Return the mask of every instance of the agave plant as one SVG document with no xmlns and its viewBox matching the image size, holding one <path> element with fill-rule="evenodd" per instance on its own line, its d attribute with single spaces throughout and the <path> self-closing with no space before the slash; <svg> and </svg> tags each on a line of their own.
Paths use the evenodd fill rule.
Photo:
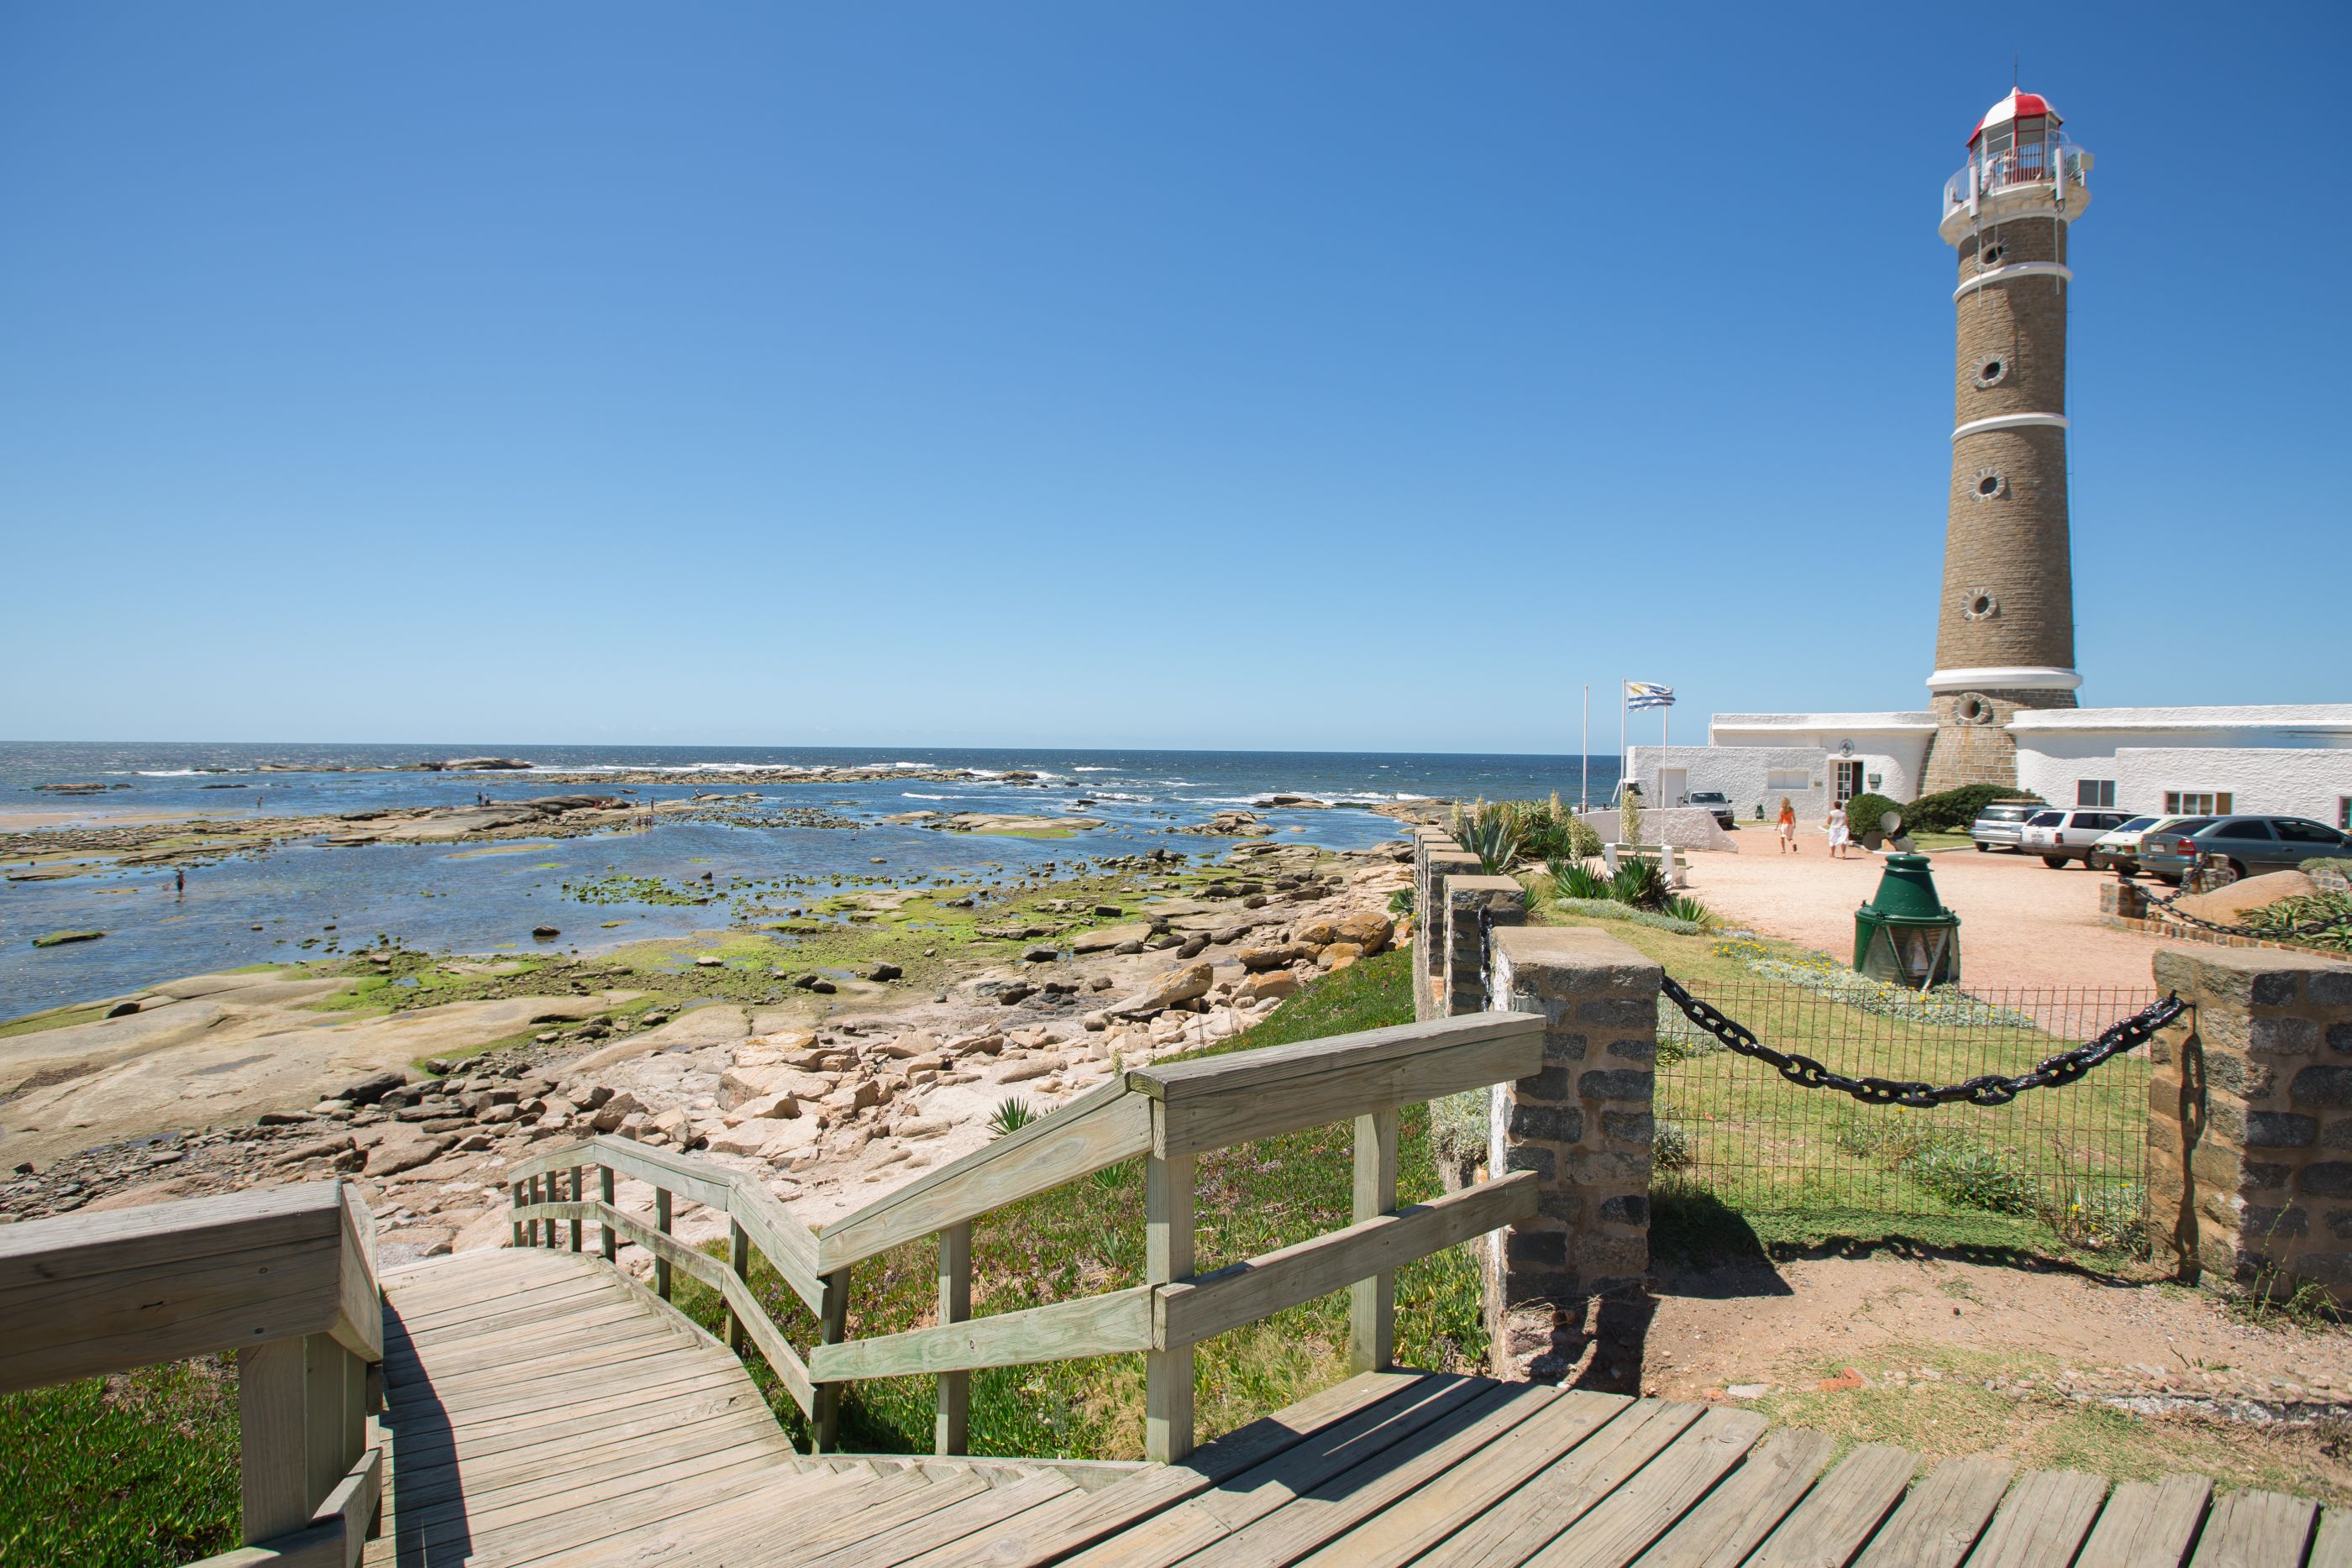
<svg viewBox="0 0 2352 1568">
<path fill-rule="evenodd" d="M 1001 1137 L 1019 1130 L 1038 1119 L 1037 1112 L 1031 1103 L 1022 1097 L 1014 1096 L 1003 1101 L 989 1119 L 987 1125 L 994 1136 Z"/>
<path fill-rule="evenodd" d="M 1517 858 L 1523 835 L 1516 812 L 1507 804 L 1489 805 L 1482 800 L 1469 808 L 1456 807 L 1454 815 L 1454 835 L 1465 850 L 1477 857 L 1488 875 L 1505 875 Z"/>
<path fill-rule="evenodd" d="M 1609 881 L 1582 858 L 1555 857 L 1547 863 L 1554 881 L 1557 896 L 1569 898 L 1604 899 L 1610 897 L 1611 884 Z"/>
<path fill-rule="evenodd" d="M 1696 898 L 1686 895 L 1675 895 L 1665 905 L 1665 913 L 1675 918 L 1705 927 L 1712 927 L 1716 922 L 1713 913 Z"/>
<path fill-rule="evenodd" d="M 1663 871 L 1655 862 L 1638 858 L 1628 858 L 1622 861 L 1616 873 L 1609 880 L 1608 897 L 1635 908 L 1658 909 L 1664 905 L 1671 893 Z"/>
</svg>

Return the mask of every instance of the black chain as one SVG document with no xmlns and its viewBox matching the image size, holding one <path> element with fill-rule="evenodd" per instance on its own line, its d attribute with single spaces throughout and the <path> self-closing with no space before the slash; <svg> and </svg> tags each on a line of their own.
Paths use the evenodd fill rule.
<svg viewBox="0 0 2352 1568">
<path fill-rule="evenodd" d="M 2007 1077 L 1987 1075 L 1940 1087 L 1921 1082 L 1849 1076 L 1833 1071 L 1813 1058 L 1765 1046 L 1750 1030 L 1691 995 L 1670 976 L 1662 977 L 1662 990 L 1691 1021 L 1734 1052 L 1764 1061 L 1800 1087 L 1833 1089 L 1868 1103 L 1927 1108 L 1963 1101 L 1981 1106 L 2000 1106 L 2026 1091 L 2071 1083 L 2108 1060 L 2141 1045 L 2188 1009 L 2175 994 L 2110 1027 L 2095 1039 L 2046 1060 L 2026 1073 Z"/>
<path fill-rule="evenodd" d="M 2276 940 L 2306 936 L 2352 924 L 2352 910 L 2324 916 L 2300 925 L 2273 930 L 2212 922 L 2177 907 L 2177 901 L 2190 894 L 2186 885 L 2166 897 L 2142 892 L 2147 904 L 2165 910 L 2168 918 L 2222 935 Z"/>
</svg>

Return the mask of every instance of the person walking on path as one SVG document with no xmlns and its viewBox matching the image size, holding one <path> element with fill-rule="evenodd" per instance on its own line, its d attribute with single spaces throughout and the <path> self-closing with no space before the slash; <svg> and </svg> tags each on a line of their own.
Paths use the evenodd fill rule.
<svg viewBox="0 0 2352 1568">
<path fill-rule="evenodd" d="M 1780 851 L 1783 854 L 1797 852 L 1796 830 L 1796 819 L 1791 800 L 1784 796 L 1780 805 L 1777 825 L 1777 831 Z"/>
<path fill-rule="evenodd" d="M 1831 858 L 1846 859 L 1851 841 L 1850 829 L 1843 804 L 1832 804 L 1825 820 Z"/>
</svg>

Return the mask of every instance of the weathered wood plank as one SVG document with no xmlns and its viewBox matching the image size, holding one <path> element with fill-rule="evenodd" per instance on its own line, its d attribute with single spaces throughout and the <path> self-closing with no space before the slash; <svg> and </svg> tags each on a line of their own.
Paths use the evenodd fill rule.
<svg viewBox="0 0 2352 1568">
<path fill-rule="evenodd" d="M 1786 1427 L 1773 1434 L 1748 1455 L 1741 1466 L 1638 1560 L 1638 1568 L 1737 1568 L 1810 1490 L 1836 1445 L 1826 1433 Z"/>
<path fill-rule="evenodd" d="M 866 1539 L 849 1543 L 805 1561 L 809 1568 L 886 1568 L 959 1540 L 1002 1520 L 1015 1517 L 1074 1491 L 1070 1483 L 1057 1476 L 1045 1475 L 992 1489 L 967 1500 L 954 1509 L 935 1511 Z"/>
<path fill-rule="evenodd" d="M 1528 1218 L 1536 1212 L 1539 1176 L 1533 1171 L 1524 1171 L 1358 1223 L 1210 1274 L 1160 1287 L 1154 1315 L 1161 1343 L 1189 1343 L 1207 1338 Z"/>
<path fill-rule="evenodd" d="M 1014 1365 L 1149 1350 L 1153 1343 L 1150 1286 L 1139 1286 L 1104 1295 L 841 1343 L 820 1344 L 810 1358 L 809 1372 L 817 1382 L 829 1383 Z"/>
<path fill-rule="evenodd" d="M 646 1568 L 657 1563 L 662 1568 L 761 1568 L 767 1563 L 796 1562 L 790 1531 L 780 1531 L 773 1509 L 789 1506 L 795 1515 L 855 1515 L 878 1492 L 878 1478 L 863 1469 L 837 1472 L 805 1470 L 756 1477 L 738 1496 L 698 1496 L 683 1507 L 661 1507 L 656 1517 L 641 1523 L 626 1523 L 604 1535 L 530 1551 L 529 1555 L 505 1556 L 480 1568 Z M 761 1511 L 751 1522 L 765 1522 L 764 1536 L 755 1532 L 748 1544 L 733 1527 L 745 1523 L 746 1498 Z M 699 1545 L 719 1530 L 736 1549 L 716 1557 Z"/>
<path fill-rule="evenodd" d="M 1763 1418 L 1748 1410 L 1711 1409 L 1640 1470 L 1528 1561 L 1529 1568 L 1624 1568 L 1739 1462 L 1768 1428 Z"/>
<path fill-rule="evenodd" d="M 2108 1488 L 2105 1479 L 2073 1472 L 2034 1471 L 2014 1483 L 1967 1562 L 1975 1568 L 2068 1568 L 2098 1516 Z"/>
<path fill-rule="evenodd" d="M 1387 1454 L 1404 1454 L 1421 1434 L 1443 1423 L 1465 1424 L 1507 1403 L 1507 1387 L 1486 1379 L 1432 1376 L 1418 1380 L 1395 1396 L 1328 1424 L 1309 1428 L 1302 1438 L 1212 1489 L 1199 1490 L 1180 1505 L 1134 1521 L 1070 1560 L 1073 1568 L 1165 1568 L 1197 1552 L 1219 1550 L 1231 1536 L 1352 1469 Z M 1055 1560 L 1022 1557 L 1024 1563 Z"/>
<path fill-rule="evenodd" d="M 728 1211 L 733 1174 L 726 1168 L 688 1155 L 661 1151 L 632 1140 L 610 1135 L 600 1136 L 529 1155 L 509 1166 L 505 1176 L 508 1182 L 521 1181 L 582 1164 L 608 1165 L 623 1175 L 721 1211 Z"/>
<path fill-rule="evenodd" d="M 1577 1390 L 1556 1396 L 1532 1411 L 1497 1440 L 1490 1442 L 1450 1469 L 1439 1482 L 1425 1485 L 1370 1521 L 1354 1527 L 1304 1561 L 1301 1568 L 1394 1568 L 1415 1560 L 1603 1427 L 1633 1403 L 1628 1397 Z"/>
<path fill-rule="evenodd" d="M 939 1323 L 947 1324 L 968 1320 L 971 1315 L 971 1223 L 962 1221 L 939 1232 L 937 1268 L 937 1312 Z M 968 1373 L 955 1372 L 938 1375 L 934 1430 L 934 1451 L 942 1456 L 961 1454 L 968 1448 L 970 1379 Z"/>
<path fill-rule="evenodd" d="M 1900 1448 L 1874 1445 L 1857 1448 L 1816 1485 L 1775 1529 L 1744 1568 L 1821 1568 L 1821 1563 L 1846 1563 L 1904 1497 L 1917 1462 L 1916 1457 Z"/>
<path fill-rule="evenodd" d="M 46 1286 L 91 1274 L 110 1274 L 153 1264 L 184 1263 L 224 1252 L 242 1253 L 336 1239 L 341 1226 L 341 1183 L 331 1181 L 283 1186 L 89 1214 L 77 1213 L 0 1227 L 0 1292 L 27 1286 Z"/>
<path fill-rule="evenodd" d="M 1158 1301 L 1170 1282 L 1192 1274 L 1195 1266 L 1195 1159 L 1188 1154 L 1167 1158 L 1156 1154 L 1147 1156 L 1145 1170 L 1147 1311 L 1153 1326 L 1146 1362 L 1146 1458 L 1162 1464 L 1181 1459 L 1192 1451 L 1195 1438 L 1194 1361 L 1191 1338 L 1165 1332 L 1160 1325 Z M 1155 1135 L 1161 1119 L 1160 1107 L 1151 1108 Z"/>
<path fill-rule="evenodd" d="M 779 1199 L 751 1177 L 730 1172 L 735 1186 L 728 1207 L 733 1220 L 743 1227 L 751 1242 L 811 1311 L 821 1311 L 823 1285 L 816 1260 L 817 1240 L 807 1226 L 793 1216 Z"/>
<path fill-rule="evenodd" d="M 1395 1110 L 1370 1113 L 1357 1117 L 1352 1155 L 1352 1220 L 1360 1225 L 1392 1212 L 1397 1205 L 1399 1118 Z M 1349 1371 L 1360 1373 L 1387 1366 L 1393 1358 L 1394 1272 L 1384 1270 L 1350 1283 Z"/>
<path fill-rule="evenodd" d="M 1372 1413 L 1409 1406 L 1430 1389 L 1460 1386 L 1465 1379 L 1402 1372 L 1364 1374 L 1218 1438 L 1177 1464 L 1145 1466 L 1136 1474 L 1107 1489 L 1063 1499 L 1038 1511 L 1017 1531 L 999 1526 L 956 1542 L 952 1555 L 941 1549 L 914 1560 L 907 1568 L 1040 1568 L 1163 1513 L 1230 1481 L 1237 1491 L 1248 1490 L 1244 1477 L 1321 1434 L 1380 1419 Z"/>
<path fill-rule="evenodd" d="M 815 1268 L 824 1272 L 844 1268 L 946 1228 L 1145 1153 L 1150 1148 L 1151 1104 L 1114 1079 L 1050 1114 L 943 1166 L 825 1228 L 817 1236 Z"/>
<path fill-rule="evenodd" d="M 2307 1568 L 2352 1568 L 2352 1511 L 2337 1506 L 2326 1510 L 2308 1562 Z"/>
<path fill-rule="evenodd" d="M 1163 1101 L 1154 1127 L 1155 1151 L 1170 1155 L 1195 1154 L 1424 1101 L 1528 1075 L 1541 1067 L 1540 1019 L 1532 1015 L 1498 1015 L 1517 1021 L 1510 1030 L 1465 1042 L 1430 1047 L 1410 1054 L 1382 1053 L 1360 1061 L 1346 1048 L 1334 1048 L 1331 1063 L 1319 1071 L 1269 1082 L 1238 1082 L 1210 1090 L 1195 1087 Z M 1199 1066 L 1233 1062 L 1247 1065 L 1260 1051 L 1206 1059 Z M 1132 1071 L 1129 1081 L 1192 1064 Z M 1454 1019 L 1405 1027 L 1413 1030 L 1441 1029 Z"/>
<path fill-rule="evenodd" d="M 1183 1059 L 1129 1070 L 1126 1082 L 1139 1092 L 1169 1102 L 1243 1092 L 1286 1092 L 1297 1082 L 1460 1046 L 1541 1037 L 1543 1020 L 1534 1015 L 1487 1011 L 1214 1057 Z"/>
<path fill-rule="evenodd" d="M 803 1415 L 814 1415 L 815 1401 L 814 1384 L 807 1366 L 764 1311 L 750 1283 L 730 1271 L 721 1276 L 720 1284 L 738 1322 L 751 1339 Z"/>
<path fill-rule="evenodd" d="M 278 1338 L 241 1348 L 238 1364 L 241 1526 L 247 1546 L 257 1545 L 310 1527 L 312 1511 L 307 1451 L 307 1359 L 304 1337 Z"/>
<path fill-rule="evenodd" d="M 1991 1455 L 1970 1455 L 1942 1461 L 1915 1488 L 1872 1540 L 1857 1563 L 1857 1568 L 1956 1568 L 1976 1543 L 2008 1486 L 2015 1467 L 2009 1461 Z"/>
<path fill-rule="evenodd" d="M 2216 1497 L 2191 1561 L 2192 1568 L 2270 1568 L 2278 1564 L 2299 1564 L 2308 1548 L 2317 1519 L 2318 1507 L 2313 1500 L 2273 1492 L 2241 1490 Z"/>
<path fill-rule="evenodd" d="M 1549 1542 L 1679 1437 L 1702 1413 L 1697 1406 L 1643 1398 L 1606 1426 L 1507 1496 L 1425 1558 L 1425 1562 L 1471 1568 L 1500 1568 L 1519 1563 Z"/>
<path fill-rule="evenodd" d="M 2159 1483 L 2130 1482 L 2115 1488 L 2079 1557 L 2077 1568 L 2177 1568 L 2185 1561 L 2211 1501 L 2212 1483 L 2204 1477 L 2171 1476 Z"/>
</svg>

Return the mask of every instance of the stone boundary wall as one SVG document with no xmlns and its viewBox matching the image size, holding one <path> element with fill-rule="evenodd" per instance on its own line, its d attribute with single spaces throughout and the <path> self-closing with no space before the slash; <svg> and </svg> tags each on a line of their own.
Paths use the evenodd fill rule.
<svg viewBox="0 0 2352 1568">
<path fill-rule="evenodd" d="M 2308 954 L 2315 950 L 2300 944 L 2209 931 L 2175 918 L 2150 905 L 2146 891 L 2135 883 L 2116 881 L 2101 887 L 2101 924 L 2111 928 L 2158 937 L 2227 947 L 2255 948 Z"/>
<path fill-rule="evenodd" d="M 2306 1283 L 2325 1290 L 2338 1304 L 2352 1303 L 2352 964 L 2297 952 L 2174 947 L 2159 951 L 2154 963 L 2157 984 L 2191 1004 L 2194 1010 L 2151 1043 L 2147 1225 L 2153 1245 L 2174 1247 L 2183 1279 L 2255 1286 L 2277 1300 Z"/>
</svg>

